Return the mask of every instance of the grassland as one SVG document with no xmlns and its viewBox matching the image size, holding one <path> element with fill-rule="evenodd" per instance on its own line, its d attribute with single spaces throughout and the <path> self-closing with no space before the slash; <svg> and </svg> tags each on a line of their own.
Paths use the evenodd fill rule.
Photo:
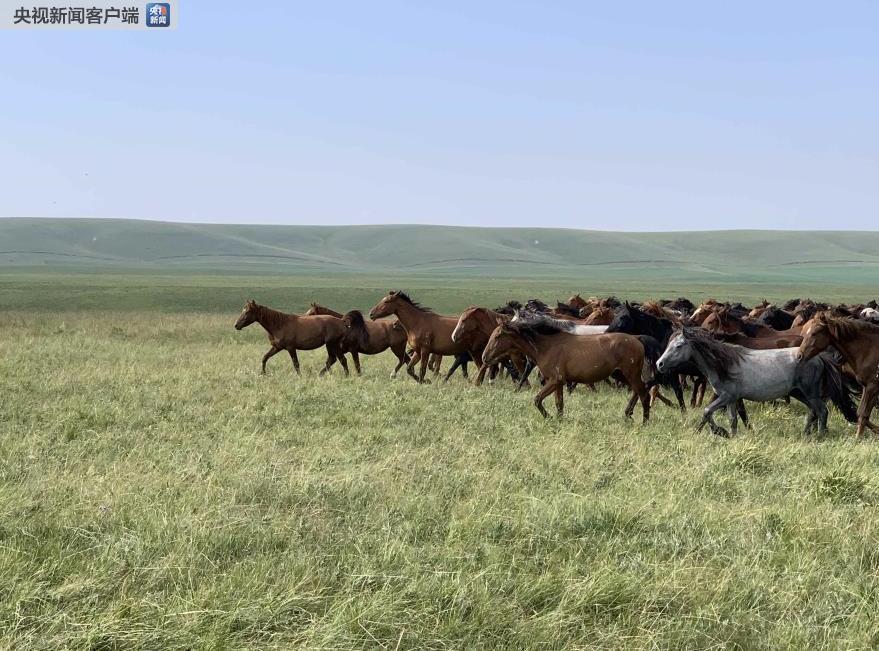
<svg viewBox="0 0 879 651">
<path fill-rule="evenodd" d="M 441 311 L 532 296 L 553 300 L 577 291 L 628 296 L 715 295 L 748 301 L 801 295 L 859 301 L 876 294 L 869 277 L 779 279 L 755 273 L 741 282 L 647 273 L 608 278 L 585 275 L 515 278 L 461 274 L 406 274 L 375 270 L 355 276 L 321 271 L 155 268 L 125 266 L 85 274 L 82 267 L 15 265 L 0 268 L 0 648 L 66 649 L 337 648 L 875 648 L 879 643 L 879 522 L 877 518 L 879 445 L 854 442 L 851 429 L 834 413 L 829 436 L 817 442 L 801 438 L 802 410 L 783 406 L 752 406 L 755 429 L 729 441 L 692 432 L 697 417 L 658 407 L 647 426 L 623 420 L 624 395 L 608 389 L 571 396 L 564 420 L 542 420 L 531 405 L 531 392 L 516 394 L 507 382 L 476 389 L 459 378 L 444 386 L 389 379 L 390 359 L 366 358 L 363 378 L 316 377 L 323 355 L 304 352 L 301 379 L 282 355 L 271 360 L 266 378 L 256 372 L 266 344 L 256 326 L 238 333 L 230 326 L 247 296 L 294 311 L 313 299 L 338 307 L 370 307 L 388 287 L 403 287 Z"/>
</svg>

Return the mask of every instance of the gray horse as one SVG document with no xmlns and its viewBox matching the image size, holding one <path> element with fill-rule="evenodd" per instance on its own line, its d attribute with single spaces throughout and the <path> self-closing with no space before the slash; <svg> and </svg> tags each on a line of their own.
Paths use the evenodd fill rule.
<svg viewBox="0 0 879 651">
<path fill-rule="evenodd" d="M 691 360 L 707 378 L 717 396 L 705 409 L 698 430 L 708 423 L 713 433 L 727 437 L 729 433 L 714 422 L 713 413 L 725 407 L 730 419 L 732 435 L 737 431 L 737 401 L 741 399 L 764 402 L 790 396 L 802 402 L 809 410 L 803 434 L 807 434 L 817 425 L 819 432 L 825 432 L 828 415 L 826 401 L 829 397 L 849 422 L 856 420 L 856 408 L 842 378 L 838 365 L 830 354 L 820 355 L 805 362 L 797 361 L 797 348 L 753 350 L 717 341 L 707 333 L 696 328 L 685 328 L 672 335 L 666 350 L 657 362 L 657 369 L 667 372 Z"/>
</svg>

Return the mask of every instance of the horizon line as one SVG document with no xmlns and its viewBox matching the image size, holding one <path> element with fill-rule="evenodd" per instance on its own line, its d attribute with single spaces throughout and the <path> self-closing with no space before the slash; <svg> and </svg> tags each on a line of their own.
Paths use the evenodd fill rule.
<svg viewBox="0 0 879 651">
<path fill-rule="evenodd" d="M 159 218 L 101 217 L 70 217 L 0 216 L 0 220 L 93 221 L 124 221 L 182 225 L 191 226 L 245 226 L 328 228 L 405 227 L 420 227 L 499 230 L 558 230 L 584 232 L 610 233 L 649 234 L 691 233 L 736 232 L 761 232 L 872 233 L 879 232 L 879 228 L 874 229 L 802 228 L 753 228 L 721 227 L 706 229 L 631 230 L 627 229 L 581 228 L 562 226 L 517 226 L 495 225 L 467 225 L 435 223 L 401 222 L 330 224 L 308 223 L 233 222 L 192 221 Z"/>
</svg>

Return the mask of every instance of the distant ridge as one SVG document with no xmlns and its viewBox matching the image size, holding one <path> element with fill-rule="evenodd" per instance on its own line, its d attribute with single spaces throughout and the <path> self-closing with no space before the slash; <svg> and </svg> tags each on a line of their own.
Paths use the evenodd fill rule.
<svg viewBox="0 0 879 651">
<path fill-rule="evenodd" d="M 264 273 L 404 273 L 526 277 L 606 275 L 625 270 L 691 276 L 768 275 L 775 281 L 805 273 L 857 275 L 859 281 L 879 284 L 879 232 L 812 231 L 716 231 L 641 233 L 529 228 L 482 228 L 406 225 L 366 226 L 293 226 L 192 224 L 129 220 L 0 218 L 0 268 L 25 267 L 114 270 L 249 271 Z"/>
</svg>

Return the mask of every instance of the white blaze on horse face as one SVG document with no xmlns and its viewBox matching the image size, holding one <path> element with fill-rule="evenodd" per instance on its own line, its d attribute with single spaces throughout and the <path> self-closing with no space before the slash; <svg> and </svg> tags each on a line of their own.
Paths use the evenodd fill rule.
<svg viewBox="0 0 879 651">
<path fill-rule="evenodd" d="M 454 330 L 451 335 L 451 340 L 456 343 L 458 342 L 458 339 L 461 334 L 462 322 L 463 316 L 459 318 L 459 319 Z"/>
</svg>

